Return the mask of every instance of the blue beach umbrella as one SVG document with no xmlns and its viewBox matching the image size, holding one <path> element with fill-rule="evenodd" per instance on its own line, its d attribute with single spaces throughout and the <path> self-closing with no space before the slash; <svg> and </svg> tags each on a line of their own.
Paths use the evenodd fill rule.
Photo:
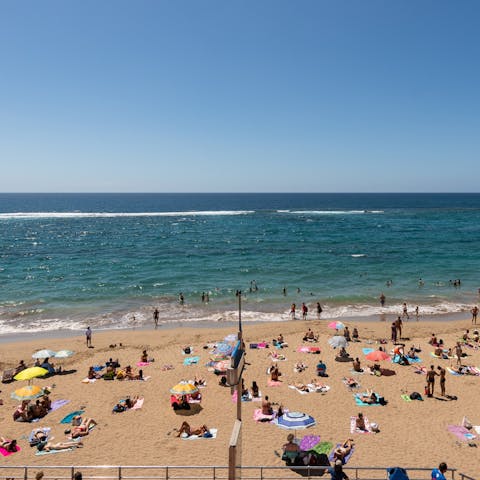
<svg viewBox="0 0 480 480">
<path fill-rule="evenodd" d="M 316 425 L 315 419 L 311 416 L 305 413 L 299 412 L 286 412 L 281 416 L 277 418 L 276 423 L 279 427 L 286 429 L 290 429 L 294 430 L 299 429 L 305 429 L 310 427 Z"/>
<path fill-rule="evenodd" d="M 32 356 L 32 358 L 39 359 L 44 359 L 48 358 L 53 357 L 55 356 L 56 352 L 48 349 L 44 349 L 34 353 Z"/>
</svg>

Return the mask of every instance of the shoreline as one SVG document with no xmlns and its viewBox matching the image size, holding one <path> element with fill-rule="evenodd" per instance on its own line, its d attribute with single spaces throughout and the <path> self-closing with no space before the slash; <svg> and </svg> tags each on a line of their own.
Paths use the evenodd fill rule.
<svg viewBox="0 0 480 480">
<path fill-rule="evenodd" d="M 205 320 L 193 321 L 195 320 L 179 321 L 160 321 L 158 328 L 148 324 L 131 327 L 92 329 L 94 334 L 113 334 L 119 332 L 129 332 L 164 331 L 188 329 L 218 329 L 230 327 L 238 331 L 238 321 L 224 320 L 213 321 Z M 52 340 L 81 337 L 84 333 L 84 329 L 77 329 L 73 330 L 61 329 L 30 332 L 24 332 L 0 334 L 0 345 L 4 344 L 28 342 L 34 339 L 48 339 Z M 457 322 L 469 321 L 470 313 L 464 312 L 453 312 L 444 314 L 420 315 L 418 321 L 414 315 L 408 320 L 403 319 L 406 325 L 411 324 Z M 342 317 L 335 319 L 349 325 L 358 324 L 388 324 L 394 321 L 399 315 L 390 314 L 378 314 L 362 317 Z M 243 327 L 257 325 L 278 325 L 299 322 L 307 324 L 326 325 L 333 319 L 312 318 L 305 321 L 300 318 L 293 319 L 282 319 L 267 321 L 242 320 Z"/>
</svg>

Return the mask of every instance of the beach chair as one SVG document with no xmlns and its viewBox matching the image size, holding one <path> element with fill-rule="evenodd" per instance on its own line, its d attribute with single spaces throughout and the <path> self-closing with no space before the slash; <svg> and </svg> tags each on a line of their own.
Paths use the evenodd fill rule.
<svg viewBox="0 0 480 480">
<path fill-rule="evenodd" d="M 14 380 L 15 370 L 16 369 L 9 369 L 3 371 L 1 382 L 4 383 L 9 383 L 13 381 Z"/>
</svg>

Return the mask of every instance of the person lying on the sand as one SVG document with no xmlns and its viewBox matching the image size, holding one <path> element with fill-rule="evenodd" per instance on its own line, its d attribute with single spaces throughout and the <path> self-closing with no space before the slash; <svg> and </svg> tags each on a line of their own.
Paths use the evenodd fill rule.
<svg viewBox="0 0 480 480">
<path fill-rule="evenodd" d="M 177 437 L 184 436 L 198 435 L 199 436 L 203 435 L 209 431 L 208 427 L 205 424 L 199 427 L 193 428 L 190 426 L 188 422 L 184 421 L 181 426 L 179 430 L 178 429 Z"/>
<path fill-rule="evenodd" d="M 370 404 L 374 404 L 379 403 L 379 398 L 376 393 L 372 390 L 367 389 L 367 391 L 365 394 L 361 394 L 360 397 L 361 401 L 364 403 Z"/>
<path fill-rule="evenodd" d="M 205 386 L 206 384 L 206 379 L 202 377 L 195 375 L 194 380 L 194 385 L 197 386 Z"/>
<path fill-rule="evenodd" d="M 272 351 L 266 356 L 269 357 L 273 360 L 286 360 L 285 355 L 277 353 L 278 352 Z"/>
<path fill-rule="evenodd" d="M 317 379 L 312 379 L 311 384 L 312 385 L 314 386 L 316 390 L 320 390 L 327 389 L 327 385 L 321 382 Z"/>
<path fill-rule="evenodd" d="M 89 429 L 98 424 L 91 418 L 86 418 L 81 421 L 80 425 L 74 426 L 71 430 L 71 436 L 73 439 L 85 436 L 89 434 Z"/>
<path fill-rule="evenodd" d="M 24 361 L 25 360 L 20 360 L 19 364 L 18 365 L 15 369 L 15 375 L 26 369 L 27 367 Z"/>
<path fill-rule="evenodd" d="M 358 386 L 358 381 L 355 379 L 351 377 L 345 377 L 344 376 L 343 381 L 348 387 L 353 388 Z"/>
<path fill-rule="evenodd" d="M 347 457 L 351 451 L 353 447 L 354 443 L 353 439 L 347 439 L 341 446 L 337 447 L 334 451 L 334 460 L 341 460 L 343 464 L 346 456 Z"/>
<path fill-rule="evenodd" d="M 303 362 L 297 362 L 294 367 L 294 371 L 297 373 L 303 372 L 307 367 Z"/>
<path fill-rule="evenodd" d="M 139 398 L 140 397 L 136 396 L 132 398 L 128 397 L 125 399 L 120 401 L 113 407 L 112 412 L 115 413 L 123 412 L 133 407 Z"/>
<path fill-rule="evenodd" d="M 310 389 L 308 385 L 301 383 L 295 383 L 294 385 L 297 390 L 306 392 L 310 392 Z"/>
<path fill-rule="evenodd" d="M 16 452 L 17 450 L 17 441 L 16 439 L 8 440 L 3 437 L 0 437 L 0 447 L 2 447 L 8 452 Z"/>
<path fill-rule="evenodd" d="M 36 445 L 38 451 L 42 451 L 63 450 L 73 448 L 79 448 L 83 447 L 83 443 L 77 441 L 59 442 L 54 444 L 49 441 L 41 441 Z"/>
<path fill-rule="evenodd" d="M 371 374 L 373 375 L 380 376 L 382 375 L 380 364 L 374 364 L 372 365 L 367 365 L 366 370 L 367 371 Z"/>
</svg>

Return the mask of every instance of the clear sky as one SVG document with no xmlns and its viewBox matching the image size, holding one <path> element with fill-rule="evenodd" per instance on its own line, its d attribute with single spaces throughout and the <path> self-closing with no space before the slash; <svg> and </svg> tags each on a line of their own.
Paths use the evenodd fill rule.
<svg viewBox="0 0 480 480">
<path fill-rule="evenodd" d="M 476 0 L 427 1 L 257 0 L 227 1 L 189 0 L 86 0 L 76 1 L 0 0 L 0 192 L 358 192 L 479 191 L 480 171 L 480 3 Z"/>
</svg>

